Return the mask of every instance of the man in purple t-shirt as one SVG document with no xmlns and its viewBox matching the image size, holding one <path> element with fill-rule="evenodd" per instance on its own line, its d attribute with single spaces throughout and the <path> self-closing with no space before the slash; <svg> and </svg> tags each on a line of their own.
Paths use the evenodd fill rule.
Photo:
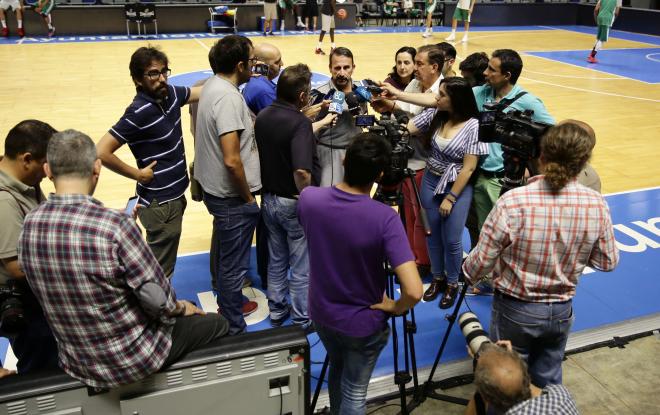
<svg viewBox="0 0 660 415">
<path fill-rule="evenodd" d="M 298 215 L 308 241 L 310 269 L 309 302 L 309 315 L 328 354 L 330 363 L 329 380 L 330 407 L 334 413 L 364 413 L 368 383 L 377 359 L 388 338 L 389 328 L 386 322 L 389 314 L 402 314 L 415 305 L 422 297 L 422 285 L 401 220 L 393 209 L 370 198 L 370 192 L 375 181 L 381 177 L 390 160 L 391 147 L 385 139 L 371 133 L 363 133 L 354 138 L 347 150 L 344 162 L 344 181 L 333 187 L 307 187 L 301 192 L 298 204 Z M 401 283 L 401 297 L 396 301 L 385 296 L 386 278 L 382 263 L 388 260 Z"/>
</svg>

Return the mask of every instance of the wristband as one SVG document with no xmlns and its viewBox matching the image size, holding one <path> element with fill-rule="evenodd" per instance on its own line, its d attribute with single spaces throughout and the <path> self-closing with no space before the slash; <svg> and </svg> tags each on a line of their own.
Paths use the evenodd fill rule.
<svg viewBox="0 0 660 415">
<path fill-rule="evenodd" d="M 457 202 L 454 200 L 448 199 L 450 198 L 445 197 L 444 201 L 445 200 L 446 200 L 453 205 Z"/>
<path fill-rule="evenodd" d="M 457 195 L 451 191 L 450 190 L 448 194 L 452 196 L 453 198 L 454 196 L 455 202 L 458 198 L 458 195 Z"/>
</svg>

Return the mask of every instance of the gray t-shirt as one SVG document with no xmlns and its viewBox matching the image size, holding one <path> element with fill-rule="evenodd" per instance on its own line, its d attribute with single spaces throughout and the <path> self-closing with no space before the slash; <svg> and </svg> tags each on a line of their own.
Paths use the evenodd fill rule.
<svg viewBox="0 0 660 415">
<path fill-rule="evenodd" d="M 259 155 L 255 138 L 253 122 L 249 110 L 243 97 L 235 86 L 228 81 L 216 75 L 209 79 L 204 85 L 199 102 L 196 125 L 195 156 L 195 177 L 200 183 L 204 191 L 218 197 L 234 197 L 241 196 L 224 164 L 222 151 L 220 145 L 220 136 L 235 131 L 239 133 L 240 154 L 249 188 L 252 193 L 261 188 Z"/>
</svg>

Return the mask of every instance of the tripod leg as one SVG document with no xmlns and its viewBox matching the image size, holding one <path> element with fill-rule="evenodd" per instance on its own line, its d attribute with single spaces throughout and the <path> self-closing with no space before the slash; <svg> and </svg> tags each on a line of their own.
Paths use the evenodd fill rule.
<svg viewBox="0 0 660 415">
<path fill-rule="evenodd" d="M 464 300 L 465 295 L 467 290 L 468 284 L 464 284 L 461 290 L 458 300 L 455 305 L 453 312 L 450 316 L 447 317 L 449 324 L 446 330 L 440 347 L 437 354 L 431 371 L 428 379 L 425 385 L 425 389 L 426 395 L 432 389 L 433 381 L 433 377 L 445 348 L 452 328 L 456 320 L 461 306 Z"/>
<path fill-rule="evenodd" d="M 329 356 L 326 354 L 318 381 L 310 408 L 310 413 L 313 414 L 319 397 L 322 386 L 329 364 Z"/>
</svg>

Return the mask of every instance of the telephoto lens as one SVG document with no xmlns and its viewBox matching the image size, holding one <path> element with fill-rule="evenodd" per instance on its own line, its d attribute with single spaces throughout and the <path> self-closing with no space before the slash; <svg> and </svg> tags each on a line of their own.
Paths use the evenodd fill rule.
<svg viewBox="0 0 660 415">
<path fill-rule="evenodd" d="M 469 312 L 463 312 L 458 319 L 459 325 L 466 340 L 468 346 L 471 350 L 472 354 L 476 356 L 482 345 L 486 343 L 491 343 L 487 333 L 484 330 L 476 314 Z"/>
</svg>

